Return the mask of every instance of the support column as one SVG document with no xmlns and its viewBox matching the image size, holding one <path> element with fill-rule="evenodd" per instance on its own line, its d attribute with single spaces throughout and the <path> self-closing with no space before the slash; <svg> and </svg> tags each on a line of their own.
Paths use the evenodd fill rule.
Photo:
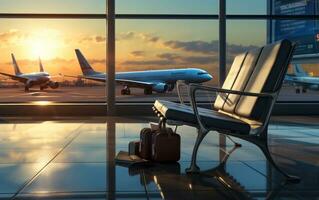
<svg viewBox="0 0 319 200">
<path fill-rule="evenodd" d="M 219 0 L 219 85 L 221 88 L 225 80 L 226 74 L 226 0 Z M 219 138 L 220 151 L 219 154 L 219 160 L 222 161 L 225 155 L 226 147 L 226 137 L 220 133 Z"/>
<path fill-rule="evenodd" d="M 115 40 L 115 0 L 106 0 L 107 10 L 107 18 L 106 22 L 107 28 L 107 48 L 106 52 L 107 66 L 106 90 L 107 100 L 107 114 L 111 116 L 116 115 L 115 93 Z"/>
<path fill-rule="evenodd" d="M 220 88 L 223 84 L 226 76 L 226 0 L 219 0 L 219 82 Z"/>
</svg>

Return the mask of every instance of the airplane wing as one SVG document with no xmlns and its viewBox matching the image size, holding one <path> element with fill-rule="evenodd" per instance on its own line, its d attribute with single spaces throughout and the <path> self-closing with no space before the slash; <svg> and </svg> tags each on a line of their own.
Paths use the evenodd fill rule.
<svg viewBox="0 0 319 200">
<path fill-rule="evenodd" d="M 0 73 L 0 74 L 11 78 L 11 79 L 19 81 L 25 83 L 29 80 L 26 78 L 14 75 L 1 72 Z"/>
<path fill-rule="evenodd" d="M 65 77 L 76 78 L 80 78 L 96 81 L 101 82 L 105 82 L 105 78 L 94 77 L 86 76 L 79 75 L 79 76 L 66 75 L 62 75 Z"/>
<path fill-rule="evenodd" d="M 123 79 L 115 79 L 115 80 L 117 84 L 126 85 L 131 87 L 144 88 L 150 88 L 157 83 L 154 83 L 138 81 Z M 98 77 L 82 76 L 81 76 L 63 75 L 66 77 L 77 78 L 81 78 L 96 81 L 101 82 L 105 82 L 105 78 L 101 77 L 102 78 Z"/>
<path fill-rule="evenodd" d="M 155 83 L 146 82 L 138 81 L 123 79 L 115 79 L 116 83 L 123 85 L 132 86 L 130 87 L 145 88 L 152 88 L 153 85 L 155 85 Z"/>
<path fill-rule="evenodd" d="M 298 80 L 293 80 L 291 81 L 290 82 L 296 85 L 304 86 L 308 86 L 315 85 L 317 84 L 310 81 Z"/>
</svg>

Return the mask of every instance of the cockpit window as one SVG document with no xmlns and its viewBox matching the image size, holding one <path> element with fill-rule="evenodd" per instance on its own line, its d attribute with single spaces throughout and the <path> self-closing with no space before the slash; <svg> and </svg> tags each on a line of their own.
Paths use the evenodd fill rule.
<svg viewBox="0 0 319 200">
<path fill-rule="evenodd" d="M 198 75 L 204 75 L 208 73 L 205 72 L 198 72 Z"/>
</svg>

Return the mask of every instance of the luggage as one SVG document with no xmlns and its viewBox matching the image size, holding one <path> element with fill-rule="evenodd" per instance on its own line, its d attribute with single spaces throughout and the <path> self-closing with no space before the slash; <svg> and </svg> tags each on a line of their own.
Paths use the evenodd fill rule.
<svg viewBox="0 0 319 200">
<path fill-rule="evenodd" d="M 176 162 L 180 160 L 180 135 L 176 134 L 171 128 L 167 128 L 166 127 L 162 128 L 159 128 L 152 136 L 152 150 L 151 148 L 152 156 L 152 160 L 158 162 Z"/>
<path fill-rule="evenodd" d="M 140 141 L 131 141 L 133 142 L 129 142 L 129 145 L 128 150 L 129 150 L 128 154 L 131 155 L 135 155 L 139 156 L 139 151 Z"/>
<path fill-rule="evenodd" d="M 140 139 L 138 152 L 134 155 L 139 155 L 142 159 L 151 160 L 157 162 L 174 162 L 179 161 L 180 157 L 180 136 L 174 132 L 171 128 L 167 128 L 156 124 L 151 124 L 151 128 L 143 128 L 140 133 Z M 136 151 L 135 146 L 138 142 L 131 142 L 129 146 L 129 151 L 132 152 Z"/>
<path fill-rule="evenodd" d="M 154 132 L 149 128 L 143 128 L 140 133 L 140 138 L 139 153 L 140 157 L 147 160 L 151 160 L 152 155 L 151 150 L 152 152 L 152 135 Z"/>
</svg>

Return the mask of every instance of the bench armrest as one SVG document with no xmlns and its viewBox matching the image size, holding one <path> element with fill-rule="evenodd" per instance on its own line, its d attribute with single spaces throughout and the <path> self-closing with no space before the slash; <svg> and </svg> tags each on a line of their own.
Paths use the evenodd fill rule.
<svg viewBox="0 0 319 200">
<path fill-rule="evenodd" d="M 209 91 L 213 92 L 222 93 L 234 94 L 246 96 L 259 97 L 264 98 L 268 98 L 272 99 L 272 103 L 270 111 L 268 111 L 266 119 L 268 124 L 268 121 L 270 117 L 271 111 L 273 107 L 278 94 L 277 92 L 271 93 L 254 93 L 241 91 L 231 90 L 213 87 L 196 84 L 189 84 L 189 93 L 191 100 L 191 104 L 199 126 L 202 131 L 208 131 L 207 129 L 202 122 L 201 119 L 197 106 L 196 97 L 195 95 L 197 90 Z"/>
</svg>

